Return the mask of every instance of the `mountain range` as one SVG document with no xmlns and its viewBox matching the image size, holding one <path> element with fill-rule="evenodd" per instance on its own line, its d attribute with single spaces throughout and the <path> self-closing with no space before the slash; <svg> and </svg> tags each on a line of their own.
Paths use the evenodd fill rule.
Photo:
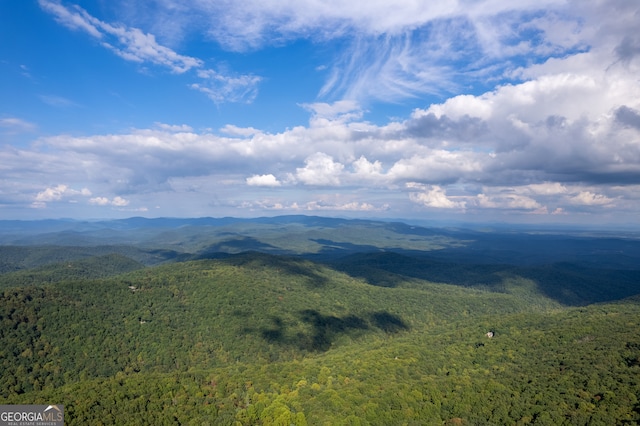
<svg viewBox="0 0 640 426">
<path fill-rule="evenodd" d="M 297 216 L 248 219 L 132 219 L 88 222 L 64 220 L 30 222 L 0 221 L 0 366 L 0 404 L 64 403 L 67 424 L 346 424 L 635 424 L 640 419 L 640 241 L 634 234 L 554 229 L 479 229 L 428 227 L 410 223 Z"/>
</svg>

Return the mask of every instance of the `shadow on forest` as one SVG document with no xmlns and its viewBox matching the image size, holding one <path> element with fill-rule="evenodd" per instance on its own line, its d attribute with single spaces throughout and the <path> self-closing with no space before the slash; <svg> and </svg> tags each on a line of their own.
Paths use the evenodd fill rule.
<svg viewBox="0 0 640 426">
<path fill-rule="evenodd" d="M 563 262 L 531 266 L 522 266 L 502 264 L 484 264 L 444 262 L 425 257 L 412 257 L 390 252 L 357 254 L 343 258 L 332 264 L 334 268 L 357 278 L 363 279 L 371 285 L 387 287 L 396 287 L 407 282 L 407 278 L 415 278 L 437 283 L 444 283 L 467 287 L 481 287 L 495 292 L 510 293 L 510 283 L 523 279 L 529 280 L 535 284 L 534 292 L 567 306 L 582 306 L 595 303 L 615 301 L 640 294 L 640 270 L 596 268 L 577 263 Z"/>
<path fill-rule="evenodd" d="M 276 274 L 302 277 L 306 278 L 302 281 L 313 288 L 318 288 L 323 286 L 327 283 L 328 278 L 322 274 L 319 268 L 311 262 L 292 257 L 271 255 L 258 252 L 247 252 L 229 256 L 225 258 L 225 262 L 232 265 L 259 270 L 267 268 L 271 270 Z"/>
<path fill-rule="evenodd" d="M 334 268 L 353 277 L 363 279 L 371 285 L 383 287 L 395 287 L 407 281 L 407 277 L 420 279 L 432 282 L 439 282 L 463 286 L 484 286 L 492 288 L 499 287 L 504 279 L 496 273 L 504 269 L 504 265 L 492 265 L 458 264 L 442 262 L 424 257 L 413 257 L 391 252 L 379 252 L 377 253 L 361 253 L 345 257 L 332 264 Z"/>
<path fill-rule="evenodd" d="M 283 251 L 275 246 L 263 242 L 257 239 L 252 237 L 239 236 L 236 238 L 230 239 L 213 244 L 200 251 L 197 256 L 197 258 L 215 258 L 220 257 L 221 254 L 234 254 L 255 251 L 261 252 L 280 253 Z"/>
<path fill-rule="evenodd" d="M 292 332 L 280 317 L 272 317 L 273 324 L 272 328 L 261 330 L 262 337 L 272 343 L 295 346 L 303 350 L 318 352 L 328 351 L 339 336 L 345 334 L 356 336 L 367 330 L 379 329 L 390 334 L 395 334 L 410 328 L 399 316 L 383 311 L 369 314 L 367 319 L 353 315 L 348 315 L 341 317 L 330 315 L 323 315 L 315 310 L 308 309 L 299 312 L 300 321 L 311 327 L 309 332 Z"/>
<path fill-rule="evenodd" d="M 375 246 L 355 244 L 346 242 L 341 242 L 325 239 L 309 239 L 313 242 L 322 245 L 322 249 L 315 255 L 307 255 L 306 257 L 318 260 L 326 258 L 331 259 L 331 258 L 340 257 L 354 253 L 371 252 L 381 251 L 381 249 Z"/>
</svg>

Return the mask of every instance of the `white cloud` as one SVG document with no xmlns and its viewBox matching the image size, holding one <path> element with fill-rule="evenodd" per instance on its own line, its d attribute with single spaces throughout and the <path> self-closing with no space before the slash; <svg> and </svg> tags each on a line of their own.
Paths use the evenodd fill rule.
<svg viewBox="0 0 640 426">
<path fill-rule="evenodd" d="M 191 84 L 191 88 L 206 94 L 211 100 L 217 103 L 224 102 L 242 102 L 251 103 L 257 95 L 257 87 L 262 79 L 261 77 L 252 75 L 237 75 L 233 76 L 219 73 L 213 70 L 208 69 L 198 71 L 198 75 L 204 82 Z"/>
<path fill-rule="evenodd" d="M 335 204 L 322 201 L 312 201 L 298 207 L 298 210 L 315 211 L 344 211 L 361 212 L 384 211 L 388 209 L 388 205 L 384 205 L 377 207 L 372 204 L 364 202 L 359 202 L 355 201 L 342 204 Z"/>
<path fill-rule="evenodd" d="M 582 191 L 574 196 L 570 198 L 570 202 L 574 204 L 585 205 L 608 205 L 615 201 L 601 194 L 596 194 L 589 191 Z"/>
<path fill-rule="evenodd" d="M 259 133 L 261 133 L 261 131 L 252 127 L 244 128 L 229 124 L 228 124 L 219 130 L 223 133 L 233 136 L 238 136 L 249 137 Z"/>
<path fill-rule="evenodd" d="M 465 116 L 476 117 L 489 121 L 500 119 L 518 120 L 526 126 L 542 121 L 551 116 L 565 117 L 572 121 L 582 118 L 586 112 L 593 117 L 608 112 L 613 105 L 610 100 L 607 104 L 592 105 L 593 101 L 607 99 L 605 93 L 612 89 L 611 85 L 616 83 L 603 78 L 597 79 L 589 75 L 568 73 L 546 75 L 520 84 L 503 86 L 479 96 L 461 95 L 448 99 L 445 103 L 433 105 L 425 111 L 416 111 L 413 115 L 418 117 L 432 112 L 438 117 L 446 116 L 457 121 Z"/>
<path fill-rule="evenodd" d="M 240 188 L 282 185 L 282 191 L 296 191 L 296 182 L 312 192 L 329 185 L 338 193 L 357 190 L 385 199 L 378 204 L 365 199 L 327 203 L 338 211 L 338 206 L 398 204 L 401 197 L 412 202 L 412 207 L 440 208 L 471 212 L 486 209 L 516 210 L 544 214 L 580 212 L 617 208 L 631 213 L 640 201 L 629 188 L 640 180 L 640 85 L 631 65 L 617 64 L 613 49 L 607 57 L 601 50 L 554 59 L 537 66 L 525 82 L 502 85 L 478 95 L 461 95 L 413 112 L 406 120 L 396 119 L 380 126 L 364 120 L 365 109 L 356 101 L 320 102 L 301 105 L 310 112 L 309 124 L 271 133 L 254 128 L 225 125 L 217 135 L 210 130 L 199 132 L 189 126 L 157 123 L 152 129 L 139 129 L 124 133 L 78 137 L 63 135 L 38 139 L 31 147 L 0 150 L 0 169 L 5 177 L 24 176 L 45 188 L 54 176 L 74 187 L 89 186 L 100 193 L 149 193 L 175 189 L 172 182 L 201 178 L 200 184 L 183 190 L 218 195 L 208 185 L 217 181 L 217 191 L 224 187 L 228 197 L 239 197 Z M 4 118 L 0 123 L 5 128 L 30 127 L 20 120 Z M 396 189 L 409 182 L 425 186 L 409 188 L 410 195 Z M 287 209 L 292 203 L 281 200 L 278 204 Z M 590 64 L 582 68 L 574 62 Z"/>
<path fill-rule="evenodd" d="M 225 49 L 235 51 L 257 50 L 267 45 L 281 46 L 292 40 L 305 39 L 328 44 L 338 40 L 341 53 L 330 65 L 321 64 L 317 69 L 327 69 L 327 81 L 319 93 L 338 99 L 364 100 L 379 99 L 391 101 L 417 97 L 426 94 L 445 94 L 465 88 L 467 83 L 478 77 L 484 83 L 488 77 L 500 79 L 520 62 L 539 63 L 547 55 L 564 57 L 580 48 L 586 49 L 596 36 L 586 29 L 597 24 L 596 19 L 604 14 L 593 3 L 559 0 L 506 2 L 494 0 L 435 2 L 404 1 L 400 2 L 357 0 L 348 2 L 303 0 L 226 2 L 195 1 L 187 4 L 174 0 L 164 0 L 153 7 L 153 17 L 147 19 L 156 22 L 155 29 L 170 27 L 175 37 L 177 24 L 185 34 L 196 28 L 208 28 L 208 35 Z M 126 3 L 133 16 L 148 14 L 150 9 L 146 4 L 134 5 Z"/>
<path fill-rule="evenodd" d="M 534 194 L 545 195 L 553 195 L 564 194 L 568 192 L 568 190 L 566 186 L 558 182 L 544 182 L 537 184 L 530 184 L 525 187 L 526 191 L 530 191 Z"/>
<path fill-rule="evenodd" d="M 75 102 L 71 100 L 61 96 L 51 95 L 41 95 L 40 98 L 43 102 L 51 106 L 60 108 L 75 107 L 79 106 Z"/>
<path fill-rule="evenodd" d="M 129 201 L 119 196 L 117 196 L 112 199 L 111 204 L 118 207 L 123 207 L 128 205 L 129 203 Z"/>
<path fill-rule="evenodd" d="M 259 46 L 274 38 L 279 40 L 307 35 L 312 35 L 318 39 L 341 37 L 350 32 L 369 35 L 392 34 L 400 34 L 408 29 L 420 27 L 426 23 L 458 16 L 469 17 L 473 19 L 499 15 L 512 11 L 527 11 L 552 8 L 556 5 L 563 6 L 563 2 L 553 0 L 539 1 L 499 2 L 488 0 L 471 3 L 465 2 L 395 2 L 356 0 L 350 2 L 330 1 L 324 2 L 287 0 L 281 1 L 265 1 L 251 0 L 240 4 L 230 3 L 194 2 L 193 9 L 187 12 L 204 16 L 209 25 L 211 34 L 220 42 L 231 48 L 242 49 Z M 166 10 L 181 11 L 183 3 L 173 0 L 165 0 L 163 4 Z"/>
<path fill-rule="evenodd" d="M 346 122 L 362 118 L 363 113 L 360 106 L 357 102 L 350 100 L 341 100 L 330 104 L 318 102 L 319 103 L 305 104 L 300 105 L 312 113 L 311 122 L 324 124 L 330 122 Z"/>
<path fill-rule="evenodd" d="M 395 102 L 409 98 L 418 98 L 426 94 L 441 94 L 453 91 L 459 86 L 451 79 L 455 72 L 447 60 L 443 49 L 439 47 L 441 42 L 436 35 L 433 40 L 425 42 L 409 31 L 401 35 L 360 38 L 355 40 L 336 62 L 330 72 L 329 77 L 319 93 L 320 97 L 335 96 L 368 102 L 370 99 L 391 102 Z M 425 56 L 425 51 L 430 53 Z"/>
<path fill-rule="evenodd" d="M 545 209 L 535 200 L 526 196 L 515 194 L 507 194 L 487 195 L 483 193 L 477 195 L 477 200 L 479 207 L 485 208 L 512 209 L 517 209 L 532 210 Z"/>
<path fill-rule="evenodd" d="M 78 195 L 86 196 L 90 196 L 91 192 L 86 188 L 81 189 L 83 190 L 74 190 L 66 185 L 60 184 L 58 186 L 52 187 L 47 188 L 36 195 L 35 200 L 39 202 L 59 201 L 66 197 L 70 197 Z"/>
<path fill-rule="evenodd" d="M 467 206 L 465 201 L 455 201 L 452 197 L 448 197 L 443 189 L 437 185 L 423 185 L 409 181 L 405 186 L 411 190 L 417 190 L 420 192 L 410 192 L 409 197 L 411 201 L 431 208 L 446 209 L 463 209 Z"/>
<path fill-rule="evenodd" d="M 282 185 L 273 174 L 267 174 L 265 175 L 254 175 L 246 179 L 247 185 L 252 186 L 259 186 L 274 187 Z"/>
<path fill-rule="evenodd" d="M 252 102 L 263 79 L 249 71 L 239 73 L 227 70 L 222 62 L 214 64 L 176 51 L 199 30 L 199 41 L 216 43 L 215 49 L 245 50 L 247 60 L 235 62 L 252 67 L 251 51 L 268 45 L 282 47 L 299 38 L 319 47 L 321 63 L 311 64 L 326 80 L 318 85 L 319 99 L 300 99 L 300 106 L 309 112 L 309 123 L 273 133 L 257 128 L 227 123 L 218 131 L 197 131 L 189 125 L 157 123 L 150 128 L 111 134 L 60 135 L 0 148 L 0 196 L 8 203 L 19 202 L 41 206 L 58 201 L 76 201 L 83 196 L 70 189 L 88 186 L 98 194 L 127 194 L 127 199 L 110 196 L 90 198 L 91 204 L 118 207 L 146 204 L 139 199 L 156 194 L 177 194 L 227 205 L 241 205 L 261 191 L 259 186 L 280 187 L 277 195 L 306 190 L 308 199 L 287 195 L 278 200 L 266 200 L 262 208 L 364 209 L 385 205 L 475 212 L 500 209 L 540 214 L 611 211 L 633 212 L 639 210 L 640 149 L 640 39 L 637 34 L 638 1 L 525 0 L 516 2 L 489 0 L 437 2 L 365 0 L 344 1 L 280 0 L 229 2 L 163 0 L 155 3 L 116 0 L 109 4 L 117 18 L 109 22 L 67 2 L 39 0 L 40 7 L 60 23 L 129 61 L 182 75 L 183 84 L 206 95 L 215 102 Z M 35 132 L 36 124 L 17 118 L 0 118 L 1 134 Z M 408 116 L 377 125 L 366 120 L 399 113 L 409 98 L 421 107 Z M 359 198 L 313 199 L 328 186 L 336 194 L 358 193 Z M 50 105 L 71 106 L 70 99 L 44 94 L 39 98 Z M 374 110 L 377 101 L 401 101 L 386 111 Z"/>
<path fill-rule="evenodd" d="M 299 183 L 314 191 L 323 186 L 331 186 L 338 193 L 351 190 L 385 193 L 390 200 L 407 194 L 391 195 L 406 182 L 411 182 L 409 201 L 425 207 L 465 210 L 499 209 L 538 212 L 569 212 L 581 206 L 595 209 L 615 204 L 630 211 L 638 201 L 632 190 L 627 190 L 634 168 L 640 171 L 640 158 L 631 153 L 615 158 L 621 150 L 614 143 L 634 145 L 640 139 L 632 124 L 622 128 L 626 133 L 624 142 L 614 133 L 619 119 L 634 124 L 635 110 L 623 110 L 625 115 L 613 113 L 597 117 L 597 126 L 612 129 L 595 135 L 590 133 L 591 121 L 582 118 L 569 126 L 564 119 L 551 117 L 541 123 L 530 120 L 515 107 L 506 117 L 504 104 L 514 105 L 509 97 L 497 96 L 491 92 L 488 119 L 476 122 L 463 112 L 449 120 L 446 102 L 439 118 L 418 111 L 406 122 L 395 121 L 381 127 L 343 116 L 358 108 L 349 104 L 315 107 L 324 116 L 333 118 L 313 119 L 308 127 L 299 126 L 273 135 L 254 128 L 223 127 L 222 131 L 234 137 L 195 132 L 189 126 L 156 124 L 154 129 L 139 129 L 129 133 L 81 137 L 61 136 L 41 139 L 29 149 L 3 151 L 0 158 L 4 176 L 21 175 L 37 179 L 54 174 L 77 186 L 88 180 L 92 186 L 101 185 L 100 192 L 149 192 L 172 188 L 179 193 L 209 191 L 210 182 L 216 182 L 217 192 L 226 187 L 229 194 L 240 193 L 241 186 L 280 186 Z M 506 151 L 498 149 L 508 135 L 519 138 L 509 123 L 515 113 L 537 130 L 524 141 Z M 94 204 L 112 205 L 112 200 L 96 196 Z M 179 187 L 174 184 L 180 179 L 199 183 Z M 53 197 L 54 191 L 44 192 L 41 198 Z M 286 191 L 294 191 L 297 185 L 287 185 Z M 327 205 L 352 205 L 352 201 Z M 357 205 L 374 204 L 361 199 Z M 609 189 L 614 181 L 619 189 Z M 291 204 L 279 202 L 284 209 Z M 282 181 L 275 176 L 287 176 Z"/>
<path fill-rule="evenodd" d="M 354 200 L 350 201 L 342 200 L 341 197 L 329 196 L 321 196 L 317 200 L 293 202 L 288 203 L 269 199 L 261 200 L 245 201 L 236 206 L 242 209 L 280 211 L 285 212 L 336 211 L 343 212 L 383 212 L 389 209 L 389 204 L 374 205 L 372 203 Z"/>
<path fill-rule="evenodd" d="M 183 73 L 193 68 L 201 67 L 204 63 L 199 59 L 182 55 L 156 42 L 154 34 L 147 34 L 136 28 L 131 28 L 121 25 L 112 25 L 102 21 L 90 15 L 82 8 L 75 6 L 71 9 L 65 7 L 58 3 L 46 0 L 39 0 L 40 7 L 53 14 L 58 22 L 72 29 L 81 30 L 100 40 L 103 46 L 108 48 L 126 60 L 138 62 L 149 62 L 168 67 L 172 72 Z"/>
<path fill-rule="evenodd" d="M 388 175 L 394 179 L 399 180 L 416 180 L 430 182 L 452 182 L 464 177 L 472 178 L 476 173 L 480 173 L 490 160 L 488 155 L 467 151 L 429 150 L 422 149 L 420 153 L 408 156 L 397 161 L 389 170 Z"/>
<path fill-rule="evenodd" d="M 307 185 L 330 186 L 336 186 L 340 184 L 340 175 L 344 167 L 343 164 L 334 161 L 332 157 L 324 153 L 318 152 L 308 157 L 305 161 L 305 167 L 296 169 L 295 177 L 297 181 Z"/>
<path fill-rule="evenodd" d="M 636 26 L 637 3 L 617 0 L 614 8 L 606 3 L 558 0 L 509 2 L 490 0 L 449 2 L 445 4 L 429 2 L 393 2 L 356 0 L 351 2 L 279 1 L 220 2 L 163 0 L 153 6 L 121 2 L 119 6 L 128 10 L 127 16 L 137 22 L 150 24 L 157 31 L 170 27 L 170 32 L 181 41 L 180 31 L 185 34 L 204 27 L 215 42 L 230 50 L 258 49 L 268 44 L 282 45 L 291 40 L 302 38 L 326 44 L 339 39 L 342 54 L 334 59 L 320 95 L 353 100 L 399 100 L 429 94 L 458 93 L 478 83 L 501 82 L 532 78 L 531 70 L 555 61 L 565 62 L 583 52 L 609 52 L 626 64 L 631 64 L 638 44 L 632 36 Z M 201 59 L 181 55 L 157 42 L 153 34 L 122 24 L 110 24 L 95 18 L 79 7 L 66 7 L 49 0 L 39 0 L 42 7 L 65 26 L 88 33 L 127 60 L 149 62 L 165 66 L 179 74 L 195 68 L 203 81 L 189 85 L 217 102 L 229 100 L 251 102 L 261 78 L 250 74 L 236 75 L 206 68 Z M 516 64 L 529 63 L 526 68 Z"/>
<path fill-rule="evenodd" d="M 91 15 L 85 10 L 78 6 L 68 8 L 50 0 L 39 0 L 40 6 L 46 11 L 52 14 L 59 23 L 71 29 L 82 31 L 99 40 L 102 46 L 112 51 L 125 60 L 140 63 L 150 63 L 165 67 L 175 74 L 182 74 L 195 69 L 202 82 L 193 83 L 189 86 L 204 93 L 216 103 L 227 102 L 252 102 L 257 94 L 257 85 L 261 81 L 261 77 L 250 75 L 231 75 L 204 68 L 205 62 L 198 58 L 180 54 L 170 48 L 158 43 L 154 34 L 146 33 L 138 28 L 120 24 L 111 24 L 103 21 Z M 43 100 L 48 103 L 57 102 L 54 98 L 49 97 Z M 59 105 L 61 98 L 57 99 Z"/>
<path fill-rule="evenodd" d="M 366 157 L 363 155 L 353 162 L 353 167 L 356 175 L 359 175 L 365 177 L 377 177 L 381 176 L 382 172 L 382 163 L 379 161 L 372 162 L 368 161 Z"/>
<path fill-rule="evenodd" d="M 36 130 L 37 126 L 34 124 L 24 120 L 18 118 L 12 117 L 8 117 L 6 118 L 0 118 L 0 128 L 4 128 L 6 132 L 13 133 L 32 132 Z"/>
<path fill-rule="evenodd" d="M 190 126 L 185 124 L 179 125 L 173 125 L 162 123 L 156 122 L 155 125 L 158 128 L 165 131 L 179 133 L 189 133 L 193 132 L 193 128 Z"/>
<path fill-rule="evenodd" d="M 71 202 L 75 202 L 75 200 L 78 196 L 87 197 L 91 196 L 91 191 L 86 188 L 80 190 L 76 190 L 63 184 L 60 184 L 52 187 L 48 187 L 37 193 L 32 202 L 31 207 L 38 208 L 43 208 L 47 206 L 47 203 L 62 201 L 64 198 Z"/>
<path fill-rule="evenodd" d="M 76 30 L 81 30 L 98 39 L 102 38 L 102 33 L 98 29 L 91 21 L 91 17 L 87 15 L 84 10 L 76 6 L 74 11 L 63 6 L 59 3 L 47 0 L 39 0 L 40 6 L 46 11 L 55 15 L 57 21 L 71 29 Z"/>
<path fill-rule="evenodd" d="M 109 206 L 107 205 L 118 207 L 124 207 L 129 205 L 130 201 L 123 198 L 119 196 L 110 199 L 106 197 L 94 197 L 89 200 L 89 204 L 101 206 Z"/>
<path fill-rule="evenodd" d="M 66 185 L 60 185 L 50 188 L 46 188 L 45 190 L 38 193 L 35 198 L 36 201 L 40 202 L 57 201 L 61 199 L 63 195 L 68 189 Z"/>
<path fill-rule="evenodd" d="M 89 203 L 92 204 L 101 206 L 105 206 L 110 204 L 110 200 L 108 198 L 104 197 L 96 197 L 89 199 Z"/>
</svg>

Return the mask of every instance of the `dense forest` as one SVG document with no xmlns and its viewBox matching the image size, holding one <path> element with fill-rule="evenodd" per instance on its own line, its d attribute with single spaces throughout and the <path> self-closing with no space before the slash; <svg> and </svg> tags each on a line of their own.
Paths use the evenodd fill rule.
<svg viewBox="0 0 640 426">
<path fill-rule="evenodd" d="M 65 404 L 66 424 L 233 425 L 458 425 L 517 424 L 521 425 L 640 424 L 640 271 L 619 262 L 584 265 L 577 262 L 525 263 L 470 263 L 462 256 L 445 258 L 407 247 L 396 250 L 351 250 L 328 256 L 306 256 L 257 251 L 217 252 L 205 244 L 190 253 L 178 250 L 173 246 L 128 247 L 128 257 L 120 245 L 92 247 L 83 254 L 79 247 L 14 245 L 2 246 L 5 268 L 0 276 L 0 404 Z M 462 239 L 437 235 L 442 247 L 460 251 Z M 337 236 L 332 235 L 332 246 L 322 239 L 329 252 L 336 249 Z M 272 242 L 278 238 L 274 229 L 268 230 Z"/>
</svg>

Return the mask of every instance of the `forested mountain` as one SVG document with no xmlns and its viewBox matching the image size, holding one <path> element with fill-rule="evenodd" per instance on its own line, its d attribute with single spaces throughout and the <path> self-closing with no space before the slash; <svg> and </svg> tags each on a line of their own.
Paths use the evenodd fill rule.
<svg viewBox="0 0 640 426">
<path fill-rule="evenodd" d="M 162 225 L 162 231 L 132 245 L 47 246 L 11 245 L 0 247 L 4 268 L 0 278 L 0 404 L 29 403 L 64 403 L 67 424 L 276 424 L 280 425 L 509 424 L 637 424 L 640 419 L 640 272 L 626 261 L 638 254 L 634 238 L 545 234 L 532 237 L 532 246 L 523 248 L 512 241 L 525 241 L 527 235 L 473 237 L 474 232 L 430 229 L 400 224 L 310 218 L 306 224 L 281 218 L 267 223 L 239 221 L 232 236 L 227 224 Z M 516 253 L 536 253 L 545 237 L 568 247 L 573 239 L 583 240 L 559 262 L 544 262 L 544 252 L 522 262 L 505 262 Z M 508 252 L 493 264 L 483 255 L 473 262 L 473 244 L 485 244 L 494 238 L 496 251 Z M 622 250 L 623 261 L 584 262 L 584 256 L 597 251 Z M 133 235 L 149 222 L 135 220 Z"/>
<path fill-rule="evenodd" d="M 49 220 L 45 221 L 0 221 L 0 272 L 92 256 L 119 253 L 147 265 L 152 265 L 169 261 L 201 258 L 252 251 L 276 254 L 300 256 L 316 260 L 337 259 L 350 254 L 386 251 L 414 256 L 428 255 L 445 262 L 485 264 L 538 265 L 563 262 L 614 269 L 636 269 L 640 262 L 640 231 L 597 231 L 583 229 L 561 230 L 554 228 L 521 227 L 485 229 L 429 227 L 396 222 L 330 218 L 310 216 L 279 216 L 248 219 L 233 218 L 157 219 L 136 218 L 102 221 Z"/>
</svg>

